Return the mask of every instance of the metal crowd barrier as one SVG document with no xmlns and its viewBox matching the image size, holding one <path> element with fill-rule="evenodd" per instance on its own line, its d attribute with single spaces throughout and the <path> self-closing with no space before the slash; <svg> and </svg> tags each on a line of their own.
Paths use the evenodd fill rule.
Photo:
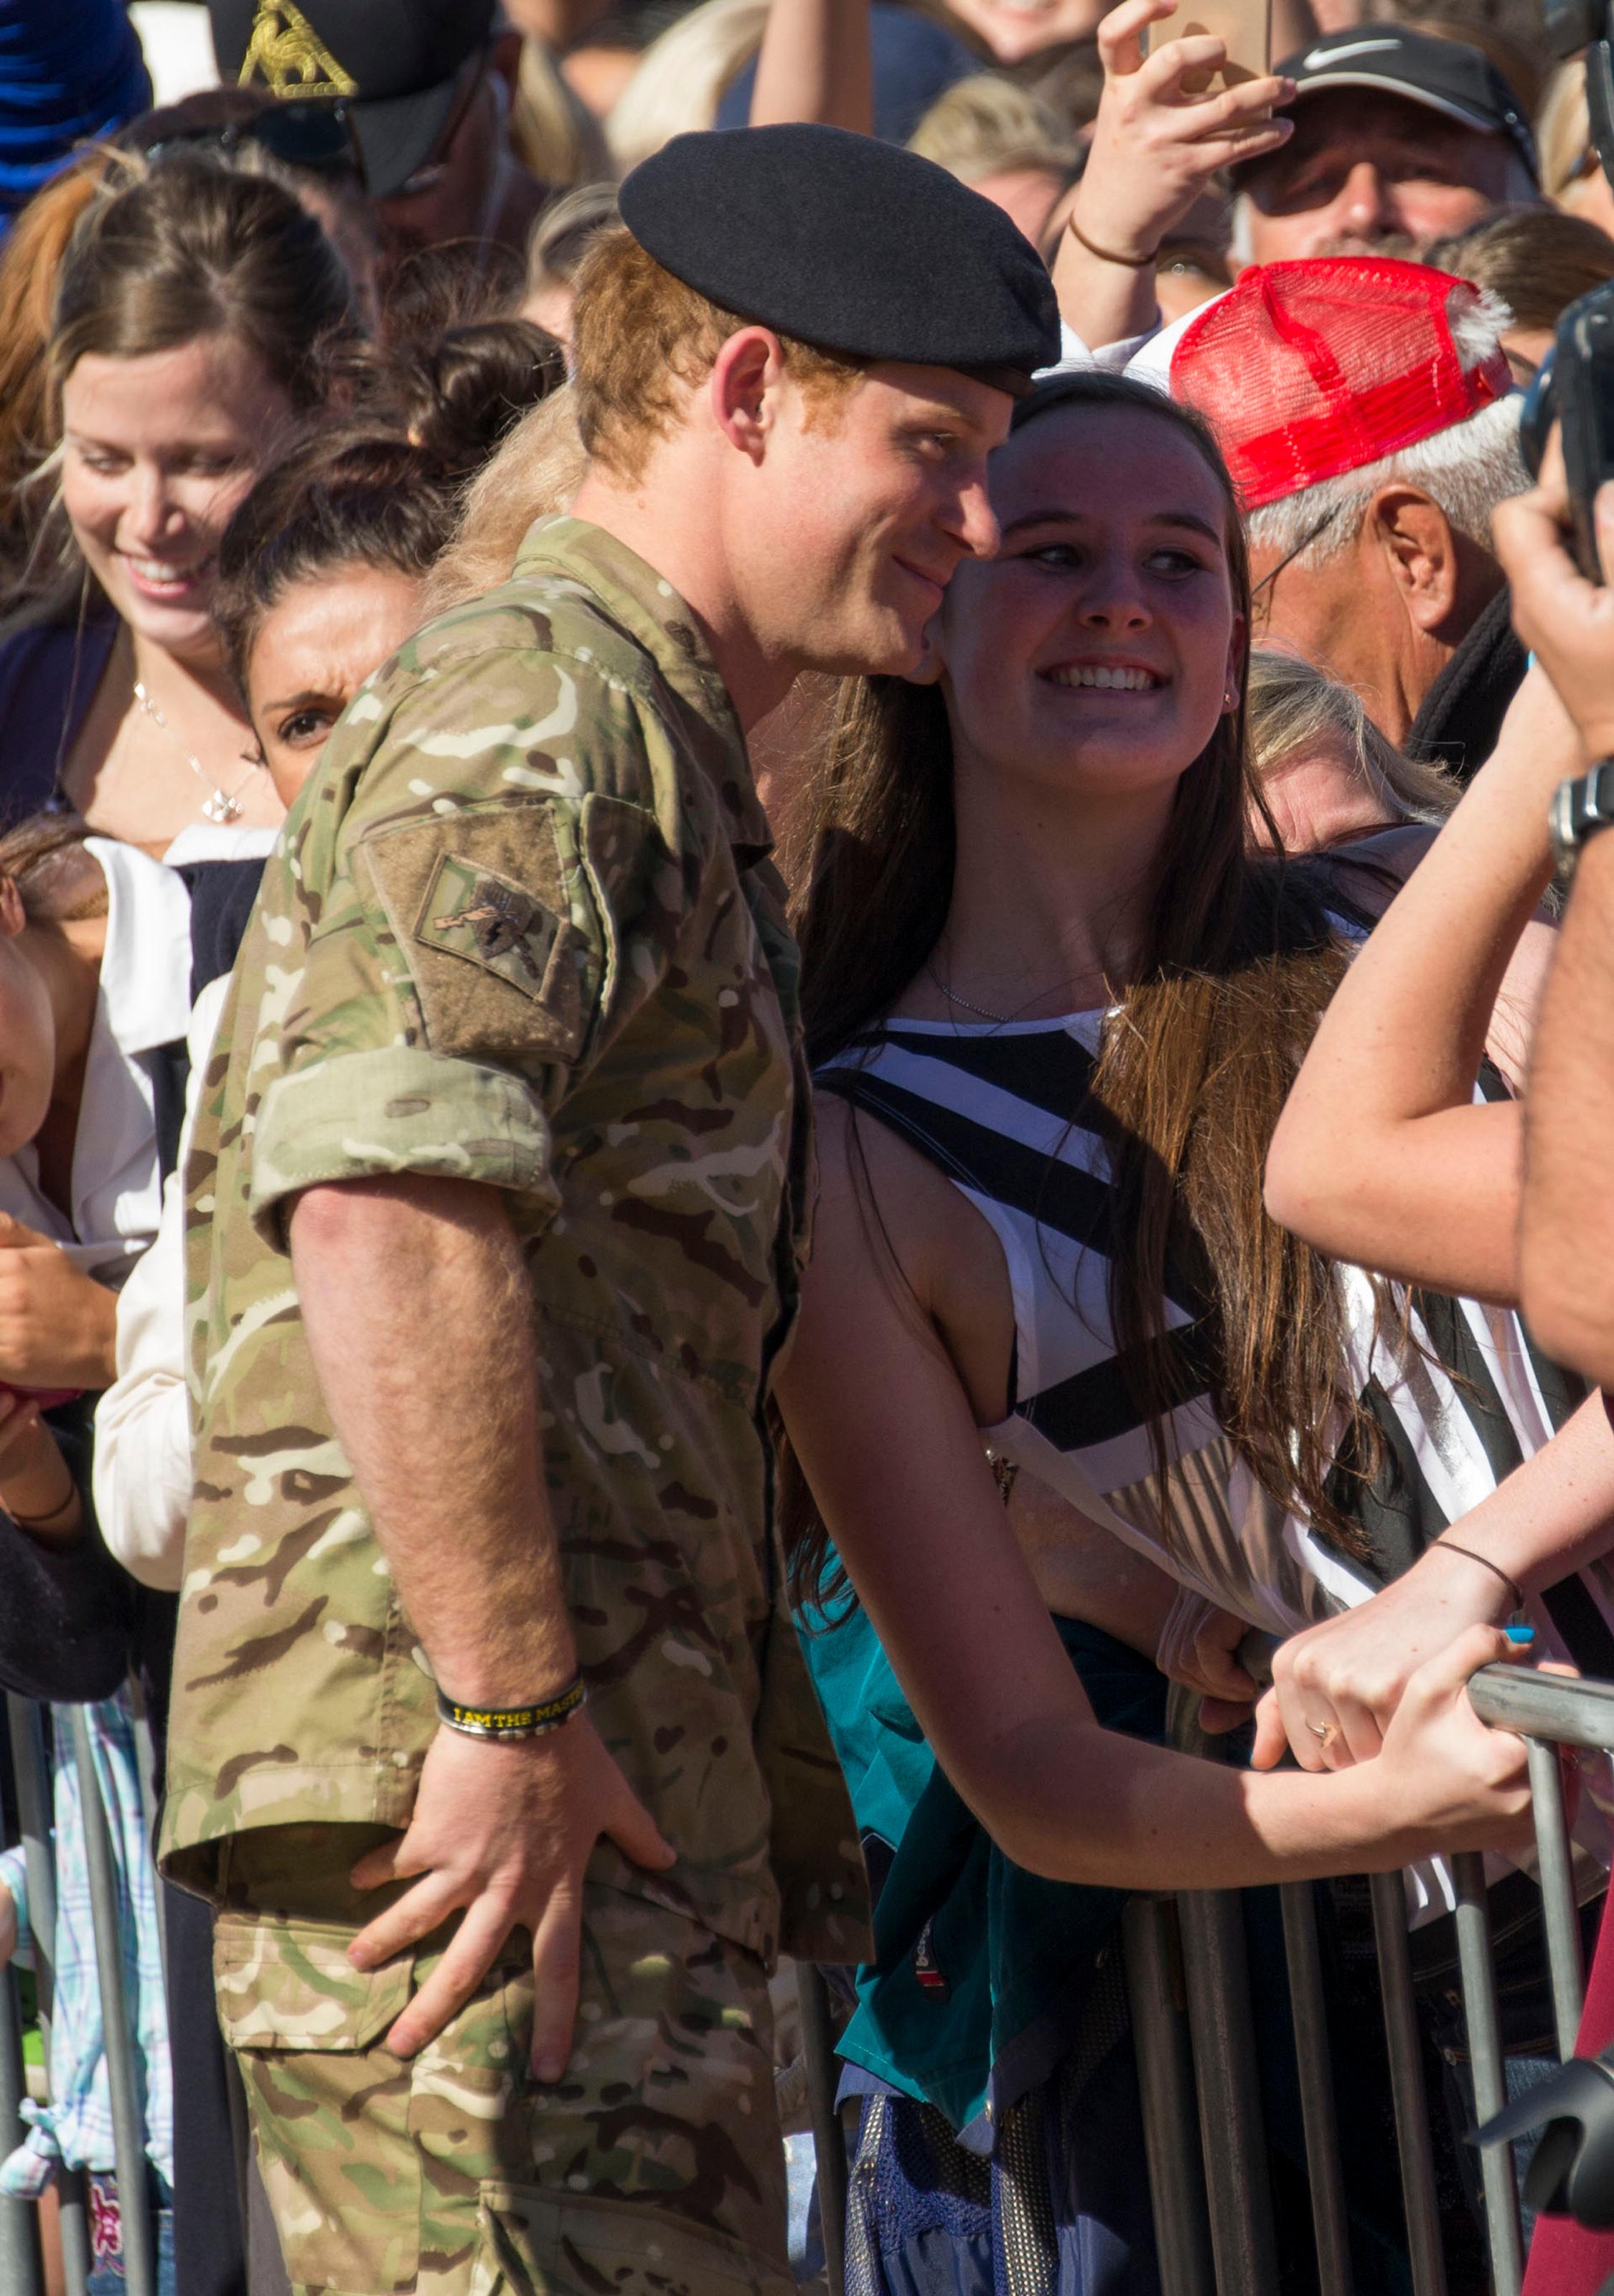
<svg viewBox="0 0 1614 2296">
<path fill-rule="evenodd" d="M 1132 1898 L 1122 1917 L 1122 1936 L 1163 2296 L 1278 2296 L 1279 2266 L 1239 1892 Z M 1557 1745 L 1614 1751 L 1614 1685 L 1493 1666 L 1473 1677 L 1469 1695 L 1482 1720 L 1517 1731 L 1527 1739 L 1557 2048 L 1562 2061 L 1573 2055 L 1584 1992 L 1584 1972 Z M 1313 1884 L 1291 1884 L 1279 1890 L 1320 2296 L 1353 2296 L 1354 2283 Z M 1370 1888 L 1413 2296 L 1448 2296 L 1402 1876 L 1371 1876 Z M 1452 1857 L 1460 1972 L 1478 2124 L 1488 2120 L 1506 2101 L 1483 1857 L 1476 1853 Z M 818 1971 L 800 1968 L 807 2070 L 827 2249 L 828 2296 L 843 2296 L 842 2248 L 847 2177 L 825 1986 Z M 1492 2296 L 1519 2296 L 1525 2248 L 1511 2146 L 1497 2144 L 1480 2154 Z M 1268 1680 L 1276 1637 L 1249 1636 L 1239 1659 L 1256 1680 Z M 1220 1742 L 1202 1738 L 1191 1718 L 1173 1736 L 1183 1750 L 1216 1756 Z"/>
<path fill-rule="evenodd" d="M 1239 1892 L 1183 1892 L 1174 1899 L 1133 1899 L 1122 1925 L 1164 2296 L 1276 2296 L 1279 2276 Z M 1526 1736 L 1531 1777 L 1543 1916 L 1558 2054 L 1573 2055 L 1585 1979 L 1557 1745 L 1614 1750 L 1614 1685 L 1495 1666 L 1476 1674 L 1469 1693 L 1480 1718 Z M 1309 1883 L 1279 1892 L 1320 2296 L 1351 2296 L 1354 2288 L 1314 1899 Z M 1433 2156 L 1402 1882 L 1395 1872 L 1370 1881 L 1413 2296 L 1447 2296 Z M 1459 1972 L 1478 2123 L 1487 2120 L 1507 2102 L 1483 1857 L 1474 1852 L 1452 1857 Z M 1511 2147 L 1495 2144 L 1479 2154 L 1492 2296 L 1519 2296 L 1525 2247 Z M 1256 1679 L 1269 1678 L 1273 1637 L 1249 1636 L 1239 1654 Z M 1215 1751 L 1190 1725 L 1175 1734 L 1187 1751 Z"/>
<path fill-rule="evenodd" d="M 84 1710 L 70 1709 L 70 1758 L 76 1766 L 84 1818 L 88 1878 L 112 2120 L 127 2296 L 156 2296 L 156 2256 L 131 2005 L 127 1999 L 119 1897 L 111 1833 L 93 1760 Z M 14 1693 L 5 1694 L 19 1820 L 26 1865 L 39 2024 L 44 2043 L 47 2097 L 55 1979 L 56 1897 L 51 1780 L 46 1745 L 46 1710 Z M 0 2202 L 0 2291 L 6 2296 L 45 2296 L 45 2282 L 38 2203 L 9 2199 Z M 26 2091 L 17 1972 L 12 1967 L 0 1980 L 0 2153 L 10 2152 L 28 2134 L 21 2108 Z M 85 2296 L 93 2260 L 86 2177 L 78 2171 L 59 2173 L 55 2189 L 66 2296 Z M 144 1720 L 136 1725 L 144 1784 L 149 1774 L 149 1737 Z"/>
</svg>

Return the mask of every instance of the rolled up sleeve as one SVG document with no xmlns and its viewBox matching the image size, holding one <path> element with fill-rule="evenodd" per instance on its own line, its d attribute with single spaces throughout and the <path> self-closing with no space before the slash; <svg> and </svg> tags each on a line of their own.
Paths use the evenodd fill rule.
<svg viewBox="0 0 1614 2296">
<path fill-rule="evenodd" d="M 288 1200 L 312 1185 L 410 1174 L 465 1179 L 523 1196 L 527 1218 L 556 1210 L 550 1120 L 631 979 L 637 995 L 659 970 L 655 910 L 680 880 L 668 866 L 660 823 L 640 797 L 647 783 L 638 699 L 578 660 L 504 648 L 422 672 L 401 657 L 333 736 L 321 771 L 329 808 L 313 805 L 260 911 L 265 972 L 251 1067 L 259 1095 L 251 1119 L 250 1214 L 265 1240 L 284 1250 Z"/>
</svg>

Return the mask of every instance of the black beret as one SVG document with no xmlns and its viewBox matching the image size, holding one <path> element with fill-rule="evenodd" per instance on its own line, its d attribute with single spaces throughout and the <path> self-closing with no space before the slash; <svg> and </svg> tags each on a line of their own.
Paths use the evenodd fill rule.
<svg viewBox="0 0 1614 2296">
<path fill-rule="evenodd" d="M 621 217 L 637 241 L 668 271 L 724 308 L 824 349 L 853 357 L 944 366 L 974 374 L 1018 395 L 1033 372 L 1057 361 L 1060 349 L 1058 303 L 1047 266 L 1005 213 L 932 162 L 883 141 L 826 126 L 796 124 L 682 134 L 634 169 L 621 185 Z"/>
</svg>

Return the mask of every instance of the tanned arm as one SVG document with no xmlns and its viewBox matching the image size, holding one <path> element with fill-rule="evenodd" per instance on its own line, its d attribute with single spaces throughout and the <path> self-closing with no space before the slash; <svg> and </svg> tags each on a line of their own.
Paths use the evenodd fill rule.
<svg viewBox="0 0 1614 2296">
<path fill-rule="evenodd" d="M 869 0 L 772 0 L 758 58 L 750 118 L 751 126 L 801 122 L 831 125 L 866 135 L 874 133 L 873 86 Z"/>
<path fill-rule="evenodd" d="M 1506 1650 L 1501 1633 L 1479 1627 L 1459 1637 L 1413 1680 L 1388 1731 L 1381 1761 L 1331 1778 L 1289 1773 L 1264 1777 L 1202 1763 L 1099 1729 L 1007 1521 L 968 1400 L 948 1354 L 924 1312 L 925 1273 L 907 1285 L 877 1248 L 847 1152 L 844 1111 L 830 1103 L 822 1127 L 822 1189 L 799 1332 L 778 1390 L 790 1438 L 828 1527 L 926 1735 L 949 1777 L 1013 1860 L 1052 1878 L 1134 1888 L 1224 1887 L 1332 1872 L 1388 1869 L 1437 1847 L 1514 1836 L 1524 1803 L 1518 1742 L 1478 1725 L 1462 1692 L 1468 1673 Z"/>
<path fill-rule="evenodd" d="M 297 1198 L 290 1226 L 293 1272 L 317 1375 L 401 1601 L 441 1687 L 460 1703 L 518 1707 L 564 1687 L 577 1663 L 542 1472 L 527 1271 L 500 1195 L 482 1185 L 414 1177 L 314 1187 Z M 416 1874 L 423 1878 L 363 1932 L 350 1951 L 356 1966 L 373 1967 L 410 1947 L 458 1907 L 464 1916 L 438 1968 L 391 2030 L 387 2045 L 400 2056 L 419 2050 L 468 1999 L 517 1925 L 531 1930 L 538 1995 L 531 2060 L 539 2079 L 558 2079 L 568 2054 L 576 2000 L 582 1874 L 597 1839 L 606 1834 L 641 1866 L 663 1868 L 673 1857 L 584 1713 L 551 1735 L 526 1742 L 485 1742 L 442 1727 L 429 1748 L 408 1831 L 355 1866 L 361 1889 Z"/>
</svg>

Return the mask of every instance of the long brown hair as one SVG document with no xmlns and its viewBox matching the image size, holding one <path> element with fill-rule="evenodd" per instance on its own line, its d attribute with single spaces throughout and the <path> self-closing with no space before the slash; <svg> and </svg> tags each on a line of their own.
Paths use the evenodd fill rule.
<svg viewBox="0 0 1614 2296">
<path fill-rule="evenodd" d="M 123 152 L 108 159 L 92 185 L 56 270 L 45 367 L 46 450 L 22 483 L 26 491 L 54 484 L 59 466 L 62 389 L 75 365 L 87 353 L 119 359 L 172 350 L 203 336 L 224 335 L 245 346 L 301 415 L 319 406 L 358 329 L 351 282 L 334 246 L 293 196 L 273 182 L 235 171 L 203 156 L 175 155 L 152 163 Z M 22 618 L 66 619 L 75 598 L 87 600 L 89 580 L 57 496 L 40 515 L 35 556 L 7 602 Z"/>
<path fill-rule="evenodd" d="M 1136 972 L 1107 1024 L 1091 1087 L 1111 1148 L 1118 1249 L 1110 1264 L 1110 1316 L 1136 1406 L 1150 1425 L 1163 1523 L 1167 1480 L 1165 1423 L 1171 1410 L 1206 1385 L 1205 1362 L 1190 1360 L 1165 1323 L 1167 1268 L 1188 1271 L 1211 1319 L 1210 1390 L 1221 1422 L 1264 1488 L 1353 1552 L 1362 1542 L 1329 1488 L 1342 1451 L 1378 1466 L 1381 1448 L 1348 1374 L 1344 1308 L 1333 1265 L 1268 1218 L 1262 1201 L 1263 1167 L 1278 1116 L 1318 1019 L 1341 978 L 1346 956 L 1328 914 L 1341 906 L 1315 865 L 1251 856 L 1246 838 L 1251 809 L 1269 819 L 1248 755 L 1241 672 L 1239 700 L 1182 777 L 1152 875 Z M 793 918 L 803 955 L 803 1018 L 810 1059 L 819 1065 L 885 1014 L 936 948 L 951 906 L 956 859 L 951 738 L 941 689 L 875 676 L 847 684 L 826 767 L 809 796 L 811 866 Z M 1223 500 L 1227 555 L 1235 608 L 1248 620 L 1248 566 L 1232 486 L 1213 439 L 1196 415 L 1133 381 L 1092 373 L 1066 378 L 1024 406 L 1016 426 L 1058 408 L 1129 408 L 1186 438 L 1215 480 Z M 820 1593 L 826 1541 L 788 1456 L 782 1489 L 798 1600 Z"/>
</svg>

